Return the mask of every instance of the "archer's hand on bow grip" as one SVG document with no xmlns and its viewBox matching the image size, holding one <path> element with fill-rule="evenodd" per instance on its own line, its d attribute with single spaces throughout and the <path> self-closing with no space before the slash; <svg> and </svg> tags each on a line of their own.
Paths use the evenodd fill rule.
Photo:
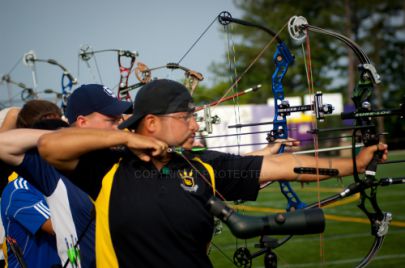
<svg viewBox="0 0 405 268">
<path fill-rule="evenodd" d="M 365 172 L 366 170 L 370 170 L 374 171 L 376 170 L 376 166 L 379 162 L 383 162 L 387 160 L 388 154 L 388 149 L 387 151 L 388 146 L 385 144 L 379 143 L 381 144 L 373 145 L 369 146 L 362 149 L 356 158 L 357 166 L 357 171 L 361 173 Z"/>
<path fill-rule="evenodd" d="M 274 142 L 270 143 L 265 147 L 259 150 L 247 153 L 246 155 L 262 156 L 271 155 L 275 155 L 279 153 L 281 146 L 292 147 L 296 147 L 300 145 L 300 141 L 297 140 L 292 138 L 288 138 L 286 139 L 276 139 Z"/>
</svg>

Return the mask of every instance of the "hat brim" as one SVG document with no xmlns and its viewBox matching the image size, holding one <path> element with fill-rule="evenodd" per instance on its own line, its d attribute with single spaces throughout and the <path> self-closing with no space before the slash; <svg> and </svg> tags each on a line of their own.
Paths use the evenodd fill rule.
<svg viewBox="0 0 405 268">
<path fill-rule="evenodd" d="M 116 102 L 104 107 L 100 110 L 98 112 L 105 115 L 112 116 L 120 116 L 123 114 L 132 112 L 132 104 L 131 102 L 123 101 L 118 101 Z"/>
<path fill-rule="evenodd" d="M 135 128 L 138 122 L 143 116 L 141 115 L 133 115 L 128 118 L 128 119 L 121 123 L 118 127 L 118 129 L 127 129 L 125 128 L 131 129 Z"/>
</svg>

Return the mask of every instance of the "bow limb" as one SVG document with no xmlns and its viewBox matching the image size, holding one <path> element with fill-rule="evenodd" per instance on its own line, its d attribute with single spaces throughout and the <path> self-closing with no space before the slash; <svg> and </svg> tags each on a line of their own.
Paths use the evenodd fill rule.
<svg viewBox="0 0 405 268">
<path fill-rule="evenodd" d="M 31 58 L 30 58 L 25 57 L 27 62 L 31 61 L 33 65 L 36 62 L 41 62 L 46 63 L 57 66 L 63 71 L 61 78 L 61 93 L 58 93 L 52 90 L 47 90 L 44 92 L 49 93 L 56 93 L 57 97 L 62 99 L 61 103 L 61 107 L 64 113 L 66 107 L 67 101 L 67 99 L 71 93 L 73 85 L 77 84 L 77 80 L 70 72 L 67 68 L 55 60 L 53 59 L 39 59 L 35 57 Z"/>
<path fill-rule="evenodd" d="M 70 96 L 74 82 L 77 82 L 77 79 L 76 81 L 72 80 L 65 72 L 62 74 L 61 81 L 61 88 L 62 92 L 61 96 L 60 96 L 62 100 L 61 103 L 61 107 L 64 114 L 66 109 L 68 97 Z"/>
</svg>

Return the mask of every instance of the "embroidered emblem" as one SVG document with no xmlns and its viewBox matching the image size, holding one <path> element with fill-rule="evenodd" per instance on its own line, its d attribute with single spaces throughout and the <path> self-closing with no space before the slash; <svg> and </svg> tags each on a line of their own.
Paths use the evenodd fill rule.
<svg viewBox="0 0 405 268">
<path fill-rule="evenodd" d="M 106 94 L 114 98 L 116 98 L 116 95 L 107 87 L 103 86 L 103 89 Z"/>
<path fill-rule="evenodd" d="M 191 192 L 196 192 L 198 189 L 198 185 L 195 184 L 195 181 L 193 175 L 193 170 L 190 170 L 190 171 L 188 174 L 186 170 L 182 171 L 184 172 L 179 172 L 182 182 L 180 185 L 184 190 Z"/>
</svg>

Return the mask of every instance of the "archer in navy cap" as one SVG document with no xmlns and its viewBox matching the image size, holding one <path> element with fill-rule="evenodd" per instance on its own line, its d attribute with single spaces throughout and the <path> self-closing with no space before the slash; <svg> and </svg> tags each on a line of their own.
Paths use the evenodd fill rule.
<svg viewBox="0 0 405 268">
<path fill-rule="evenodd" d="M 127 101 L 122 101 L 118 99 L 112 91 L 108 88 L 102 85 L 96 84 L 85 84 L 74 90 L 68 99 L 65 115 L 67 117 L 69 124 L 73 124 L 77 119 L 79 115 L 85 116 L 95 112 L 108 116 L 119 116 L 125 113 L 132 111 L 132 103 Z"/>
</svg>

